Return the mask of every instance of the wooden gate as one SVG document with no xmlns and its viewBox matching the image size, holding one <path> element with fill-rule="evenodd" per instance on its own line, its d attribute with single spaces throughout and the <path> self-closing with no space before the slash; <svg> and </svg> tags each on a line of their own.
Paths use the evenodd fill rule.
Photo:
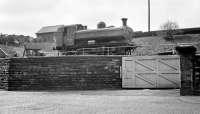
<svg viewBox="0 0 200 114">
<path fill-rule="evenodd" d="M 123 57 L 122 66 L 122 87 L 125 88 L 180 88 L 180 57 L 178 56 L 136 56 L 132 57 Z"/>
</svg>

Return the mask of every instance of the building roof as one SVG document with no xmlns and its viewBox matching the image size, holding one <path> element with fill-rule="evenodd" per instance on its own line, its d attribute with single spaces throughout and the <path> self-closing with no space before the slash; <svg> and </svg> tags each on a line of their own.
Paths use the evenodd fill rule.
<svg viewBox="0 0 200 114">
<path fill-rule="evenodd" d="M 57 25 L 53 26 L 46 26 L 41 28 L 36 34 L 46 33 L 57 32 L 57 31 L 60 27 L 64 27 L 64 25 Z"/>
</svg>

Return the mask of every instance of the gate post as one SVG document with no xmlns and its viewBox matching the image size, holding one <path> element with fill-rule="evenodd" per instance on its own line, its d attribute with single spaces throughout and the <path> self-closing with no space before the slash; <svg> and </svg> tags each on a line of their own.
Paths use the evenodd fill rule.
<svg viewBox="0 0 200 114">
<path fill-rule="evenodd" d="M 180 56 L 180 61 L 181 77 L 181 84 L 180 95 L 193 95 L 193 91 L 194 89 L 193 85 L 194 71 L 194 66 L 195 54 L 197 49 L 193 45 L 187 44 L 178 44 L 180 45 L 176 46 L 176 50 Z"/>
</svg>

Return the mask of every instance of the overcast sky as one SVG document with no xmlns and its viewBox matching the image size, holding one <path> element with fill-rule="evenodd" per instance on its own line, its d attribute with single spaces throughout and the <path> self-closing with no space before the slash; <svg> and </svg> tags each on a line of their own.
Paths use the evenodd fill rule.
<svg viewBox="0 0 200 114">
<path fill-rule="evenodd" d="M 43 26 L 58 25 L 62 24 L 66 25 L 71 24 L 81 24 L 86 25 L 90 28 L 96 28 L 96 24 L 100 21 L 104 21 L 108 25 L 121 26 L 121 18 L 124 17 L 128 18 L 128 25 L 135 31 L 147 31 L 147 0 L 0 0 L 0 32 L 10 34 L 19 34 L 30 35 L 35 37 L 35 33 Z M 200 27 L 200 0 L 151 0 L 151 30 L 158 30 L 161 24 L 169 20 L 177 22 L 181 28 L 196 27 Z"/>
</svg>

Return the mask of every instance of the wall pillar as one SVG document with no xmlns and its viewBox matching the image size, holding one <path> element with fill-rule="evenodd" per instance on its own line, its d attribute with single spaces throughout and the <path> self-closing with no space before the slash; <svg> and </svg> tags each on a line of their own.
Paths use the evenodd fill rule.
<svg viewBox="0 0 200 114">
<path fill-rule="evenodd" d="M 176 47 L 176 49 L 177 51 L 180 56 L 180 62 L 181 66 L 180 64 L 181 70 L 181 84 L 180 95 L 193 95 L 194 89 L 193 85 L 194 71 L 194 66 L 195 54 L 197 49 L 192 45 L 186 44 L 181 44 Z"/>
<path fill-rule="evenodd" d="M 5 59 L 0 58 L 0 89 L 3 89 L 8 90 L 8 85 L 9 71 L 10 63 L 10 59 L 5 58 L 7 59 L 3 58 Z"/>
</svg>

